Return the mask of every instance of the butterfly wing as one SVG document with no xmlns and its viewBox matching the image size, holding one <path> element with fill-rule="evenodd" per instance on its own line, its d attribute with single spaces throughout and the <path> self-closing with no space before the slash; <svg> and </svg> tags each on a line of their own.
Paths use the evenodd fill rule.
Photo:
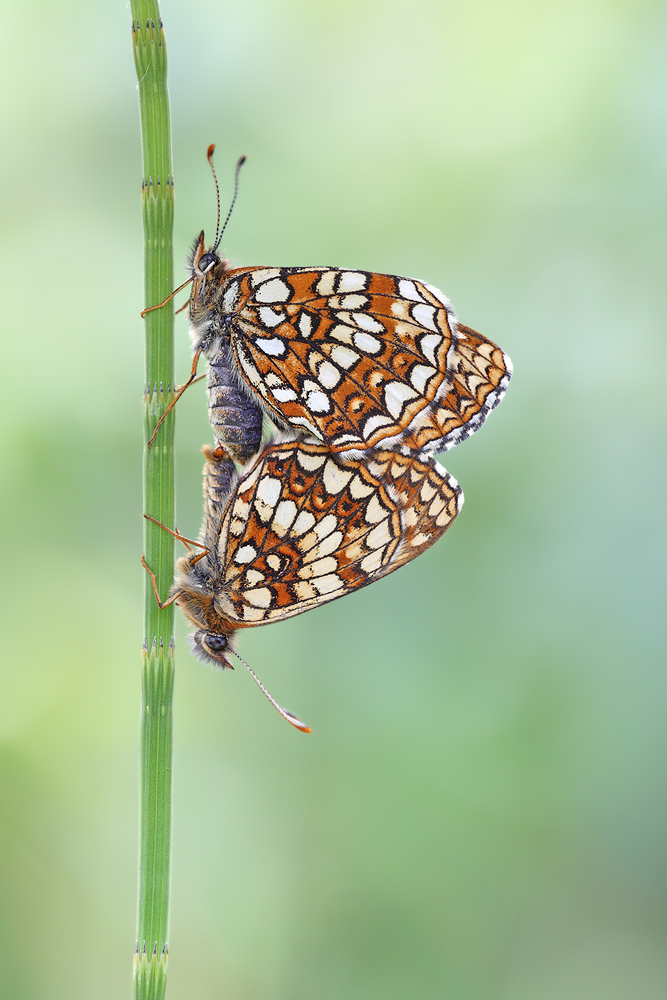
<svg viewBox="0 0 667 1000">
<path fill-rule="evenodd" d="M 216 598 L 216 610 L 238 628 L 282 620 L 352 592 L 386 575 L 416 556 L 439 538 L 454 520 L 464 499 L 457 483 L 436 462 L 387 452 L 375 457 L 370 468 L 359 462 L 340 464 L 323 444 L 302 440 L 270 444 L 238 481 L 220 524 L 216 548 L 222 567 L 222 586 Z"/>
<path fill-rule="evenodd" d="M 430 411 L 428 420 L 411 429 L 403 439 L 403 444 L 417 450 L 447 451 L 477 431 L 490 413 L 502 400 L 512 375 L 511 359 L 495 344 L 471 328 L 458 324 L 458 338 L 452 358 L 452 369 L 444 392 Z"/>
<path fill-rule="evenodd" d="M 322 440 L 345 460 L 399 442 L 412 449 L 445 450 L 477 429 L 505 392 L 511 370 L 508 358 L 491 341 L 459 325 L 448 299 L 436 288 L 420 281 L 395 276 L 332 268 L 254 268 L 229 271 L 226 301 L 233 302 L 232 347 L 242 375 L 276 418 Z"/>
</svg>

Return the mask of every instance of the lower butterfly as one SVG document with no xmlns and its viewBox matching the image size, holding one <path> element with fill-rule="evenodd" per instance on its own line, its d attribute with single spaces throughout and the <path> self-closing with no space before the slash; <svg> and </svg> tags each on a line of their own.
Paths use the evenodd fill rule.
<svg viewBox="0 0 667 1000">
<path fill-rule="evenodd" d="M 204 486 L 205 503 L 204 520 L 198 544 L 204 551 L 179 558 L 169 601 L 176 601 L 197 629 L 191 638 L 193 652 L 202 659 L 227 668 L 236 630 L 284 620 L 353 592 L 382 578 L 419 555 L 445 533 L 461 509 L 464 496 L 457 482 L 435 460 L 380 450 L 365 462 L 340 463 L 325 446 L 311 441 L 295 439 L 270 443 L 239 474 L 224 448 L 205 449 Z M 299 729 L 305 726 L 271 699 L 275 707 Z"/>
<path fill-rule="evenodd" d="M 509 357 L 489 339 L 458 321 L 449 299 L 433 285 L 411 278 L 336 267 L 233 267 L 216 252 L 229 215 L 212 246 L 207 248 L 203 231 L 196 239 L 189 260 L 192 287 L 188 305 L 194 360 L 190 382 L 194 379 L 200 354 L 208 357 L 214 369 L 223 359 L 240 400 L 245 392 L 250 414 L 260 406 L 275 423 L 322 441 L 344 461 L 353 460 L 379 447 L 433 453 L 450 449 L 478 430 L 506 393 L 513 369 Z M 221 409 L 210 415 L 219 440 L 226 442 Z"/>
</svg>

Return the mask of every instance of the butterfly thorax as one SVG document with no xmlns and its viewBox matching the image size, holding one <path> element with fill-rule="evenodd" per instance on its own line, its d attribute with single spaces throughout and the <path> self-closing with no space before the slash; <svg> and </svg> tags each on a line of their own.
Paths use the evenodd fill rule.
<svg viewBox="0 0 667 1000">
<path fill-rule="evenodd" d="M 231 263 L 218 255 L 214 248 L 206 248 L 203 230 L 194 242 L 188 263 L 193 282 L 188 308 L 191 326 L 190 333 L 193 350 L 199 350 L 209 358 L 220 352 L 223 345 L 229 343 L 231 318 L 234 310 L 234 305 L 225 294 L 228 289 L 227 275 L 231 268 Z"/>
</svg>

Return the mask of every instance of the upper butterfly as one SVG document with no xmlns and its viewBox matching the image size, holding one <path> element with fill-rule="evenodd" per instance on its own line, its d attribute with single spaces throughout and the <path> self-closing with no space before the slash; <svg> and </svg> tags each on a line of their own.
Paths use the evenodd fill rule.
<svg viewBox="0 0 667 1000">
<path fill-rule="evenodd" d="M 198 358 L 203 352 L 213 364 L 209 382 L 209 409 L 216 436 L 241 463 L 257 451 L 261 430 L 258 405 L 280 426 L 290 425 L 301 433 L 321 440 L 345 462 L 363 456 L 379 446 L 429 453 L 447 450 L 477 431 L 507 390 L 512 370 L 510 358 L 490 340 L 458 322 L 448 298 L 432 285 L 415 279 L 332 267 L 261 267 L 234 268 L 216 252 L 235 202 L 242 157 L 237 164 L 234 195 L 226 220 L 220 228 L 220 198 L 214 170 L 218 207 L 218 223 L 214 245 L 207 249 L 203 230 L 195 241 L 189 259 L 191 294 L 188 305 L 194 356 L 192 374 L 173 402 L 195 377 Z M 213 145 L 209 147 L 208 158 L 212 170 Z"/>
<path fill-rule="evenodd" d="M 252 400 L 259 401 L 272 420 L 321 440 L 343 460 L 361 457 L 372 449 L 400 445 L 412 451 L 433 452 L 448 450 L 475 432 L 504 395 L 511 376 L 511 361 L 501 349 L 477 332 L 458 323 L 449 299 L 432 285 L 417 280 L 371 272 L 327 267 L 263 267 L 231 268 L 230 263 L 205 246 L 203 231 L 193 247 L 190 264 L 193 284 L 189 305 L 193 349 L 213 360 L 228 348 Z"/>
</svg>

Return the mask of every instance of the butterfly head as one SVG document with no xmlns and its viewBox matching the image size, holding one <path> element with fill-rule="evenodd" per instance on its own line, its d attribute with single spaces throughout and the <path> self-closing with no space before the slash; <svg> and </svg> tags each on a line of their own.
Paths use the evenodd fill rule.
<svg viewBox="0 0 667 1000">
<path fill-rule="evenodd" d="M 219 255 L 215 246 L 207 247 L 205 241 L 205 235 L 203 229 L 193 243 L 188 259 L 187 266 L 194 284 L 192 294 L 194 298 L 197 288 L 202 289 L 207 285 L 220 280 L 221 276 L 230 269 L 230 262 Z"/>
<path fill-rule="evenodd" d="M 188 638 L 193 653 L 197 658 L 220 668 L 233 668 L 228 658 L 228 654 L 232 652 L 228 636 L 202 630 L 198 630 Z"/>
<path fill-rule="evenodd" d="M 225 289 L 227 272 L 231 269 L 231 262 L 219 256 L 214 247 L 207 247 L 203 230 L 194 242 L 188 261 L 188 265 L 192 282 L 192 289 L 188 305 L 193 349 L 198 349 L 208 356 L 218 345 L 220 333 L 221 300 Z"/>
</svg>

